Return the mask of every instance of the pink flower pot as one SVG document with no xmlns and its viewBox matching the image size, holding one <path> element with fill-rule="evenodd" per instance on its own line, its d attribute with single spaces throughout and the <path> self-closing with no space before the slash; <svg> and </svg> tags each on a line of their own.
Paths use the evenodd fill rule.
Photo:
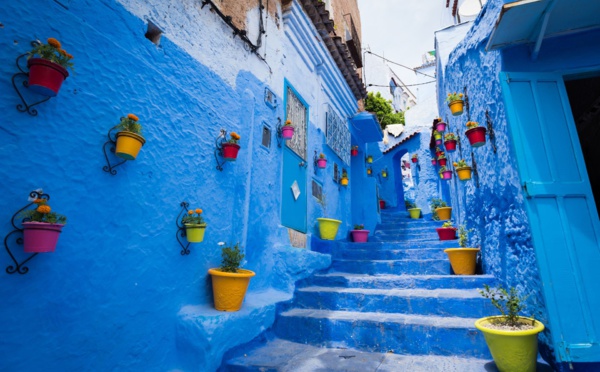
<svg viewBox="0 0 600 372">
<path fill-rule="evenodd" d="M 60 65 L 42 58 L 32 58 L 28 60 L 27 65 L 30 68 L 28 86 L 34 92 L 46 96 L 53 97 L 57 95 L 63 82 L 69 75 L 68 71 Z"/>
<path fill-rule="evenodd" d="M 432 159 L 431 162 L 433 166 L 434 164 L 434 167 L 437 163 L 436 159 Z"/>
<path fill-rule="evenodd" d="M 356 243 L 364 243 L 368 241 L 368 238 L 369 230 L 351 230 L 352 238 L 352 240 Z"/>
<path fill-rule="evenodd" d="M 223 158 L 227 161 L 235 161 L 237 157 L 240 147 L 238 144 L 232 143 L 224 143 L 222 144 L 223 150 Z"/>
<path fill-rule="evenodd" d="M 283 126 L 282 131 L 282 135 L 283 139 L 289 140 L 287 139 L 292 139 L 294 134 L 294 127 L 290 126 Z"/>
<path fill-rule="evenodd" d="M 444 180 L 448 180 L 452 178 L 452 171 L 445 171 L 443 172 L 442 173 L 442 177 Z"/>
<path fill-rule="evenodd" d="M 445 141 L 444 144 L 446 151 L 451 152 L 455 151 L 456 150 L 456 146 L 457 142 L 456 140 L 447 140 L 449 141 Z"/>
<path fill-rule="evenodd" d="M 59 236 L 64 225 L 39 222 L 23 222 L 24 246 L 24 251 L 28 253 L 53 252 L 55 251 L 56 246 Z"/>
<path fill-rule="evenodd" d="M 317 161 L 317 166 L 322 169 L 326 167 L 327 161 L 326 159 L 319 158 Z"/>
<path fill-rule="evenodd" d="M 467 130 L 465 133 L 467 136 L 472 147 L 480 147 L 484 145 L 485 145 L 486 141 L 486 128 L 484 127 L 478 127 Z"/>
<path fill-rule="evenodd" d="M 435 141 L 436 145 L 441 145 L 442 143 L 442 139 L 438 139 Z"/>
<path fill-rule="evenodd" d="M 457 239 L 456 233 L 456 229 L 447 227 L 445 228 L 441 227 L 443 228 L 436 228 L 436 233 L 437 231 L 440 240 L 452 240 Z"/>
<path fill-rule="evenodd" d="M 436 130 L 439 132 L 443 132 L 445 131 L 446 123 L 444 122 L 440 122 L 436 124 Z"/>
</svg>

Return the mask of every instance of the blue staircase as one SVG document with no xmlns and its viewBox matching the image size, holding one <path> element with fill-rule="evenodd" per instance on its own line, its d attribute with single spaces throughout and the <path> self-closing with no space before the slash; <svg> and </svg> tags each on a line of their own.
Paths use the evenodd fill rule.
<svg viewBox="0 0 600 372">
<path fill-rule="evenodd" d="M 478 291 L 484 284 L 495 285 L 494 277 L 487 275 L 463 276 L 451 275 L 451 268 L 443 249 L 458 246 L 456 241 L 439 241 L 435 229 L 441 223 L 425 219 L 411 220 L 406 213 L 382 211 L 382 222 L 367 243 L 358 244 L 346 241 L 317 241 L 313 243 L 313 249 L 332 254 L 333 261 L 330 268 L 300 282 L 292 301 L 283 306 L 276 319 L 273 329 L 261 338 L 228 354 L 221 369 L 225 371 L 296 371 L 331 370 L 364 371 L 440 370 L 441 365 L 446 366 L 444 371 L 475 371 L 494 370 L 490 355 L 482 335 L 474 327 L 475 319 L 496 313 L 489 301 L 482 298 Z"/>
</svg>

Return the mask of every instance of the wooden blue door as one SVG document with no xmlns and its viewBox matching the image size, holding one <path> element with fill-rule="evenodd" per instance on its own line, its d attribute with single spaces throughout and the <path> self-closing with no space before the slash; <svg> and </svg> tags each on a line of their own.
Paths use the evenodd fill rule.
<svg viewBox="0 0 600 372">
<path fill-rule="evenodd" d="M 549 326 L 557 358 L 563 362 L 600 362 L 600 241 L 600 224 L 577 133 L 562 76 L 556 74 L 502 73 L 501 80 L 503 93 L 507 109 L 508 121 L 514 144 L 522 187 L 524 192 L 537 260 L 543 285 L 543 291 L 549 316 Z"/>
<path fill-rule="evenodd" d="M 285 120 L 291 120 L 295 129 L 294 136 L 291 140 L 287 140 L 283 150 L 282 204 L 282 225 L 301 232 L 306 233 L 307 229 L 307 140 L 306 136 L 308 116 L 308 109 L 306 104 L 298 94 L 286 82 L 284 102 L 286 111 Z"/>
</svg>

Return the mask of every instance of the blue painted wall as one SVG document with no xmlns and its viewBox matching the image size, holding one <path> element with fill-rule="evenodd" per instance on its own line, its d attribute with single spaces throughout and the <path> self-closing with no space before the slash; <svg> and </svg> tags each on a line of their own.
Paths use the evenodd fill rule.
<svg viewBox="0 0 600 372">
<path fill-rule="evenodd" d="M 51 208 L 69 217 L 55 253 L 38 255 L 30 262 L 28 275 L 3 275 L 0 342 L 0 370 L 54 371 L 75 370 L 211 370 L 217 367 L 225 350 L 248 341 L 272 324 L 277 302 L 291 298 L 294 282 L 330 264 L 330 256 L 291 247 L 287 230 L 280 225 L 281 152 L 273 136 L 270 150 L 261 146 L 263 122 L 275 130 L 278 117 L 283 117 L 282 94 L 285 75 L 311 106 L 309 154 L 321 150 L 332 160 L 337 158 L 324 143 L 320 107 L 327 101 L 349 116 L 357 109 L 340 75 L 335 86 L 326 88 L 333 98 L 307 85 L 320 80 L 305 77 L 316 72 L 298 62 L 302 57 L 286 43 L 283 30 L 272 21 L 269 27 L 271 48 L 287 46 L 286 55 L 279 53 L 273 65 L 285 66 L 269 74 L 269 67 L 244 49 L 239 40 L 231 38 L 229 29 L 212 13 L 188 0 L 168 7 L 132 1 L 33 1 L 2 4 L 0 83 L 1 101 L 0 146 L 3 211 L 0 216 L 0 232 L 9 233 L 11 215 L 26 204 L 29 191 L 41 187 L 51 195 Z M 65 81 L 59 96 L 39 106 L 36 118 L 16 111 L 19 100 L 10 83 L 16 57 L 30 49 L 29 41 L 53 36 L 60 40 L 67 51 L 75 56 L 75 72 Z M 244 308 L 238 313 L 223 313 L 212 310 L 212 292 L 207 270 L 220 264 L 219 241 L 241 242 L 246 254 L 246 268 L 256 271 Z M 104 158 L 102 148 L 108 130 L 129 112 L 139 115 L 147 142 L 136 161 L 120 166 L 115 177 L 103 172 Z M 203 209 L 208 226 L 204 243 L 191 246 L 191 255 L 182 257 L 175 238 L 177 217 L 182 200 Z M 332 180 L 332 166 L 313 176 L 323 183 L 328 203 L 328 215 L 345 221 L 337 238 L 344 237 L 352 220 L 350 211 L 351 189 L 340 189 Z M 221 127 L 241 134 L 239 159 L 217 172 L 213 155 L 214 140 Z M 167 29 L 158 48 L 144 37 L 148 18 Z M 308 215 L 309 233 L 316 231 L 315 219 L 323 213 L 310 195 Z M 278 95 L 279 106 L 274 110 L 265 105 L 262 97 L 267 86 Z M 365 213 L 365 224 L 376 224 L 372 209 Z M 0 263 L 4 268 L 12 262 L 2 253 Z M 10 245 L 20 259 L 25 257 L 14 244 Z M 249 70 L 235 69 L 235 65 L 247 65 Z M 309 160 L 309 188 L 313 170 Z"/>
</svg>

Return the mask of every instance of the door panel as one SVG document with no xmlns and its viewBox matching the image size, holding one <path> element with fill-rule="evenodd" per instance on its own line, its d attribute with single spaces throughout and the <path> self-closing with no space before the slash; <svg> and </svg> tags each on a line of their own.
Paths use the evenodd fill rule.
<svg viewBox="0 0 600 372">
<path fill-rule="evenodd" d="M 599 320 L 600 298 L 597 287 L 600 283 L 600 224 L 578 138 L 562 77 L 554 74 L 504 73 L 500 77 L 521 180 L 523 186 L 537 260 L 543 285 L 542 290 L 547 304 L 552 341 L 560 362 L 600 362 L 600 327 Z"/>
</svg>

